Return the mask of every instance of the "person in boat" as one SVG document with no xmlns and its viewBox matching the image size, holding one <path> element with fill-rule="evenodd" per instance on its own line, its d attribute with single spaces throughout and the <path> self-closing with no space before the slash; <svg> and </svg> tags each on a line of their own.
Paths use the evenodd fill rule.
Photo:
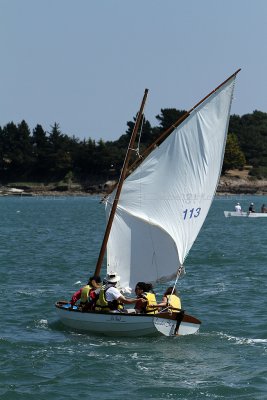
<svg viewBox="0 0 267 400">
<path fill-rule="evenodd" d="M 264 203 L 261 208 L 261 213 L 267 213 L 267 208 Z"/>
<path fill-rule="evenodd" d="M 81 288 L 76 292 L 73 295 L 70 302 L 71 306 L 73 307 L 78 300 L 80 300 L 80 306 L 83 307 L 86 305 L 90 305 L 89 304 L 93 306 L 94 300 L 96 300 L 97 295 L 97 291 L 100 289 L 101 285 L 101 278 L 98 276 L 93 276 L 89 278 L 87 285 L 86 285 Z"/>
<path fill-rule="evenodd" d="M 152 283 L 138 282 L 135 287 L 135 291 L 138 301 L 136 304 L 135 309 L 136 313 L 145 313 L 149 314 L 158 312 L 156 308 L 152 306 L 157 304 L 155 293 L 154 294 Z"/>
<path fill-rule="evenodd" d="M 241 213 L 242 211 L 242 210 L 241 206 L 239 202 L 237 202 L 235 206 L 235 211 Z"/>
<path fill-rule="evenodd" d="M 134 298 L 128 298 L 124 297 L 117 287 L 116 287 L 120 281 L 120 277 L 114 272 L 109 273 L 104 280 L 104 285 L 100 288 L 99 296 L 96 302 L 95 311 L 108 312 L 123 312 L 124 308 L 124 304 L 133 304 L 137 303 L 138 299 Z"/>
<path fill-rule="evenodd" d="M 249 213 L 254 213 L 255 211 L 254 207 L 254 203 L 250 203 L 249 209 Z"/>
<path fill-rule="evenodd" d="M 168 287 L 164 293 L 161 302 L 156 304 L 155 307 L 164 309 L 168 307 L 172 308 L 170 309 L 181 310 L 181 300 L 177 293 L 175 288 L 173 287 Z"/>
</svg>

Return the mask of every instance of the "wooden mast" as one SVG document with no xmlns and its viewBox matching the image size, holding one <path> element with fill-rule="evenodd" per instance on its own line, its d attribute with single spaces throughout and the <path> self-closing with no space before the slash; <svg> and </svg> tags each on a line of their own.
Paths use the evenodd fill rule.
<svg viewBox="0 0 267 400">
<path fill-rule="evenodd" d="M 219 89 L 227 82 L 239 73 L 241 69 L 239 69 L 229 77 L 211 92 L 207 95 L 181 117 L 175 122 L 166 130 L 142 153 L 140 158 L 134 161 L 130 166 L 128 171 L 127 172 L 126 176 L 130 175 L 133 170 L 137 167 L 150 152 L 152 152 L 156 145 L 172 133 L 191 113 L 191 112 L 207 99 L 209 97 Z"/>
<path fill-rule="evenodd" d="M 148 92 L 148 89 L 145 89 L 144 95 L 142 101 L 138 115 L 131 137 L 128 147 L 121 173 L 117 188 L 116 194 L 113 203 L 106 229 L 96 266 L 94 275 L 99 277 L 101 269 L 108 240 L 114 218 L 119 199 L 124 179 L 125 179 L 130 158 L 131 151 L 133 151 L 133 147 L 138 131 L 142 118 L 145 104 Z"/>
</svg>

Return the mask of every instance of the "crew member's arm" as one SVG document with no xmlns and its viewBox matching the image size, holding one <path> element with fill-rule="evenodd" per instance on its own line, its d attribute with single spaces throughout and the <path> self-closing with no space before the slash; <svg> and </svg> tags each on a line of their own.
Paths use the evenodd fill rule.
<svg viewBox="0 0 267 400">
<path fill-rule="evenodd" d="M 117 300 L 122 303 L 125 304 L 134 304 L 141 300 L 142 302 L 146 302 L 146 300 L 145 299 L 135 298 L 127 298 L 122 295 L 117 299 Z"/>
<path fill-rule="evenodd" d="M 71 306 L 72 306 L 81 298 L 81 294 L 82 288 L 80 289 L 76 292 L 73 295 L 70 302 Z"/>
</svg>

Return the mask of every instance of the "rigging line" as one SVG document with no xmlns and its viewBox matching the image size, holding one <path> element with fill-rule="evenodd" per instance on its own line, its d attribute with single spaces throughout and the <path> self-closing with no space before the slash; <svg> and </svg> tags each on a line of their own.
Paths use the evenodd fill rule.
<svg viewBox="0 0 267 400">
<path fill-rule="evenodd" d="M 171 298 L 173 295 L 174 291 L 176 288 L 177 283 L 180 276 L 182 272 L 184 267 L 182 265 L 178 267 L 177 273 L 175 283 L 173 287 L 172 291 L 169 298 L 169 305 L 167 302 L 167 306 L 170 305 L 171 299 Z"/>
<path fill-rule="evenodd" d="M 140 144 L 142 133 L 145 116 L 144 115 L 145 105 L 144 103 L 140 124 L 140 126 L 138 130 L 137 135 L 139 135 L 138 143 L 136 148 L 130 147 L 128 147 L 128 150 L 131 151 L 135 152 L 138 157 L 139 160 L 144 157 L 140 154 Z M 108 193 L 102 198 L 101 202 L 104 202 L 105 200 L 112 191 L 115 190 L 116 186 L 117 186 L 120 179 L 121 179 L 121 174 L 120 177 L 117 183 L 113 188 L 110 193 Z M 138 118 L 139 114 L 139 112 L 137 115 Z"/>
<path fill-rule="evenodd" d="M 178 268 L 177 273 L 175 283 L 173 287 L 172 291 L 170 295 L 169 302 L 170 303 L 171 297 L 173 294 L 177 284 L 179 278 L 184 269 L 183 265 L 182 265 Z M 172 312 L 173 312 L 172 309 L 169 308 L 170 304 L 168 304 L 167 302 L 167 306 L 160 311 L 158 312 L 161 313 L 167 310 L 168 310 Z"/>
<path fill-rule="evenodd" d="M 139 159 L 143 157 L 142 156 L 140 153 L 140 145 L 142 133 L 144 123 L 145 115 L 144 117 L 144 112 L 143 112 L 139 130 L 138 134 L 139 138 L 138 137 L 137 147 L 135 148 L 130 148 L 130 150 L 134 151 L 138 157 Z"/>
<path fill-rule="evenodd" d="M 140 123 L 139 136 L 137 146 L 136 153 L 140 160 L 140 158 L 142 158 L 141 154 L 140 153 L 140 145 L 142 134 L 144 122 L 145 117 L 143 112 L 143 114 L 141 124 Z"/>
<path fill-rule="evenodd" d="M 145 116 L 144 117 L 145 103 L 144 105 L 140 125 L 141 125 L 139 129 L 139 136 L 138 143 L 136 148 L 128 147 L 128 150 L 131 151 L 135 152 L 138 157 L 139 162 L 143 157 L 141 153 L 140 155 L 140 145 L 142 133 Z M 104 196 L 103 197 L 100 202 L 101 203 L 105 202 L 106 199 L 109 195 L 117 186 L 121 178 L 121 173 L 118 181 L 110 191 Z M 139 114 L 139 112 L 137 115 L 138 118 Z M 137 134 L 138 136 L 138 131 Z"/>
<path fill-rule="evenodd" d="M 157 259 L 156 255 L 155 246 L 152 233 L 152 225 L 154 225 L 150 223 L 150 218 L 148 218 L 149 225 L 148 228 L 149 235 L 153 250 L 152 259 L 152 265 L 156 267 L 155 268 L 157 273 L 157 278 L 159 274 L 158 272 L 159 270 L 158 262 L 157 264 Z"/>
<path fill-rule="evenodd" d="M 134 129 L 132 133 L 124 161 L 120 176 L 120 179 L 118 183 L 117 188 L 114 199 L 109 216 L 101 248 L 99 254 L 98 260 L 96 266 L 94 275 L 99 277 L 107 245 L 112 225 L 115 216 L 116 210 L 121 192 L 123 183 L 125 179 L 130 157 L 130 152 L 129 148 L 133 146 L 140 124 L 143 112 L 143 110 L 146 100 L 148 92 L 148 89 L 145 89 L 144 95 L 142 101 Z"/>
</svg>

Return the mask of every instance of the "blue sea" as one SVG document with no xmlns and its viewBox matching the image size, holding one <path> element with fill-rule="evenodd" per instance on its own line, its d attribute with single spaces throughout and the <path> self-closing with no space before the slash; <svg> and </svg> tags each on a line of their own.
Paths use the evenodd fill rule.
<svg viewBox="0 0 267 400">
<path fill-rule="evenodd" d="M 93 273 L 98 256 L 104 230 L 105 219 L 103 207 L 97 197 L 8 197 L 0 197 L 0 292 L 2 300 L 0 330 L 0 399 L 7 400 L 132 399 L 177 399 L 182 400 L 197 399 L 239 399 L 258 400 L 267 399 L 267 304 L 266 299 L 267 277 L 267 219 L 224 218 L 223 210 L 232 210 L 237 199 L 246 210 L 250 202 L 254 201 L 257 211 L 267 200 L 266 196 L 242 196 L 216 197 L 203 227 L 185 263 L 187 274 L 178 284 L 184 310 L 203 321 L 198 334 L 183 337 L 129 338 L 115 338 L 75 332 L 63 326 L 57 319 L 54 304 L 58 299 L 68 299 Z M 155 290 L 159 298 L 165 288 L 158 285 Z"/>
</svg>

